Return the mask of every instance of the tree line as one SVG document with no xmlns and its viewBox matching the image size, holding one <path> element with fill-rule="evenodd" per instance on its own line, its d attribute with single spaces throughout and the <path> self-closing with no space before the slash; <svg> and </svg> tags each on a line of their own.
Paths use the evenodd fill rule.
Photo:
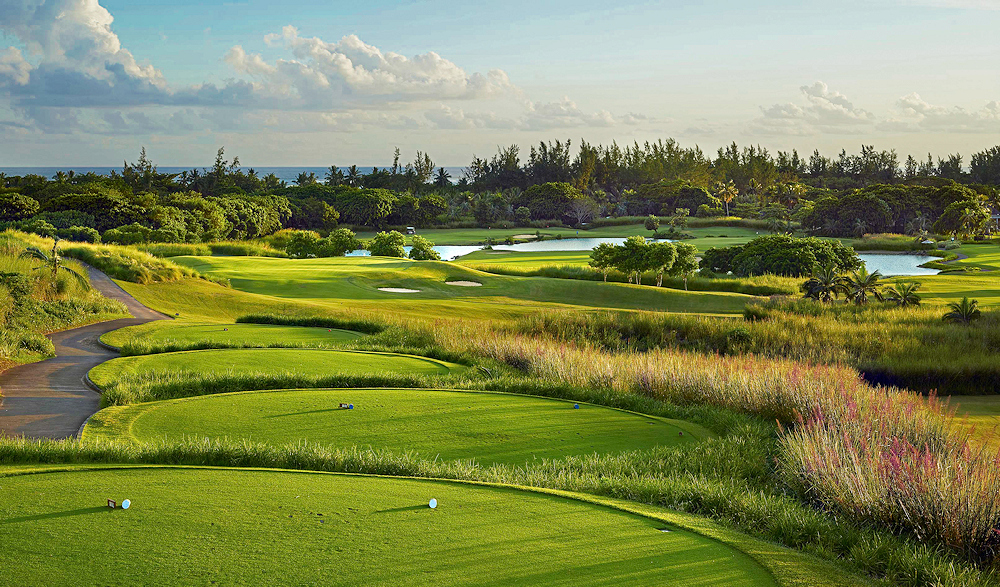
<svg viewBox="0 0 1000 587">
<path fill-rule="evenodd" d="M 397 148 L 392 166 L 361 173 L 355 165 L 346 170 L 332 165 L 322 177 L 303 172 L 293 186 L 271 174 L 262 176 L 219 151 L 212 167 L 175 174 L 161 173 L 142 150 L 138 160 L 107 176 L 58 172 L 52 179 L 35 175 L 8 177 L 0 173 L 0 222 L 31 232 L 80 240 L 124 243 L 179 242 L 258 238 L 287 227 L 328 233 L 340 224 L 380 229 L 405 226 L 502 227 L 584 226 L 605 218 L 698 216 L 758 219 L 780 226 L 797 225 L 817 235 L 845 236 L 884 232 L 907 233 L 917 237 L 930 233 L 974 236 L 993 229 L 992 210 L 999 208 L 1000 146 L 974 154 L 967 169 L 961 155 L 921 159 L 863 146 L 859 154 L 801 156 L 795 151 L 772 154 L 762 147 L 729 145 L 711 156 L 670 139 L 642 144 L 601 146 L 584 142 L 574 151 L 569 140 L 544 142 L 530 148 L 524 162 L 516 145 L 501 148 L 490 158 L 475 157 L 457 181 L 422 151 L 409 163 L 402 162 Z"/>
</svg>

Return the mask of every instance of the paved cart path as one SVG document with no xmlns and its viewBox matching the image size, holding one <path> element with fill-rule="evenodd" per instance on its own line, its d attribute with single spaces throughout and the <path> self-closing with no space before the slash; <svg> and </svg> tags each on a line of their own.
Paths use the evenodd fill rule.
<svg viewBox="0 0 1000 587">
<path fill-rule="evenodd" d="M 63 438 L 75 436 L 85 420 L 99 409 L 100 395 L 86 385 L 84 378 L 91 368 L 107 360 L 119 356 L 117 352 L 100 345 L 98 339 L 102 334 L 124 327 L 169 318 L 163 314 L 147 308 L 127 293 L 102 272 L 88 267 L 92 286 L 106 296 L 123 302 L 133 317 L 98 323 L 54 333 L 49 336 L 55 347 L 56 357 L 42 361 L 18 366 L 0 374 L 0 434 L 50 438 Z"/>
</svg>

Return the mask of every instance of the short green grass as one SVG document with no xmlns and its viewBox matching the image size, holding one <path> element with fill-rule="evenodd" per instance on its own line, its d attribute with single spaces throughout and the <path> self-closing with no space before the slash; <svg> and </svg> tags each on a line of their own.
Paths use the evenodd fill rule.
<svg viewBox="0 0 1000 587">
<path fill-rule="evenodd" d="M 721 542 L 651 518 L 564 497 L 505 488 L 422 480 L 256 470 L 169 468 L 132 468 L 41 473 L 0 478 L 5 498 L 0 504 L 0 552 L 13 563 L 5 566 L 3 581 L 13 585 L 56 584 L 197 584 L 482 585 L 570 584 L 575 585 L 777 585 L 773 576 L 755 559 Z M 130 510 L 108 509 L 106 499 L 131 499 Z M 436 510 L 426 506 L 430 497 L 439 501 Z"/>
<path fill-rule="evenodd" d="M 112 346 L 120 346 L 131 340 L 140 339 L 152 345 L 173 343 L 184 344 L 209 343 L 222 345 L 254 347 L 281 346 L 322 347 L 355 340 L 364 335 L 349 330 L 272 325 L 248 324 L 190 324 L 184 321 L 158 321 L 114 331 L 101 336 L 101 341 Z"/>
<path fill-rule="evenodd" d="M 237 257 L 176 257 L 175 262 L 214 276 L 228 278 L 235 289 L 271 298 L 270 305 L 279 306 L 278 297 L 291 303 L 359 310 L 388 310 L 427 319 L 444 318 L 495 318 L 514 317 L 543 308 L 612 308 L 712 314 L 738 314 L 751 296 L 725 292 L 695 292 L 616 283 L 584 282 L 550 278 L 497 276 L 446 262 L 422 262 L 380 257 L 355 257 L 293 260 L 285 259 Z M 478 288 L 448 285 L 448 281 L 470 281 L 483 284 Z M 393 293 L 378 290 L 384 287 L 414 289 L 417 293 Z M 171 295 L 172 304 L 179 306 L 186 304 L 183 296 Z M 164 303 L 159 309 L 170 312 Z"/>
<path fill-rule="evenodd" d="M 121 377 L 157 372 L 232 374 L 275 374 L 294 373 L 301 376 L 318 376 L 344 374 L 387 373 L 446 375 L 466 368 L 460 365 L 423 357 L 385 353 L 305 349 L 221 349 L 176 352 L 115 358 L 90 370 L 90 379 L 100 387 L 108 386 Z"/>
<path fill-rule="evenodd" d="M 521 464 L 536 459 L 593 453 L 611 453 L 690 443 L 713 436 L 708 430 L 690 423 L 651 417 L 594 405 L 521 395 L 445 390 L 407 389 L 335 389 L 232 393 L 108 408 L 92 417 L 84 431 L 84 438 L 126 437 L 139 441 L 177 440 L 188 436 L 252 440 L 282 445 L 302 441 L 327 445 L 377 447 L 399 452 L 412 451 L 424 459 L 473 460 L 485 465 L 494 463 Z M 354 405 L 354 410 L 339 409 L 341 403 Z"/>
</svg>

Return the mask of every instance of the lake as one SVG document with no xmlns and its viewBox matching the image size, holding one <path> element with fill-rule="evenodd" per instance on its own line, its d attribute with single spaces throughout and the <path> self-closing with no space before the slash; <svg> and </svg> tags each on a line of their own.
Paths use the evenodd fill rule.
<svg viewBox="0 0 1000 587">
<path fill-rule="evenodd" d="M 913 276 L 938 274 L 938 270 L 918 267 L 935 257 L 923 255 L 907 254 L 859 253 L 859 256 L 869 271 L 879 270 L 884 276 Z M 603 243 L 621 245 L 626 238 L 567 238 L 565 239 L 548 239 L 540 241 L 532 241 L 510 245 L 493 245 L 494 250 L 522 252 L 569 251 L 588 251 Z M 482 245 L 442 245 L 433 247 L 441 256 L 442 260 L 451 261 L 483 248 Z M 347 256 L 371 256 L 367 250 L 355 250 Z M 411 248 L 406 245 L 405 249 L 408 255 Z"/>
<path fill-rule="evenodd" d="M 549 239 L 541 241 L 533 241 L 511 245 L 493 244 L 493 250 L 525 252 L 554 251 L 587 251 L 591 250 L 601 243 L 607 243 L 619 245 L 625 242 L 626 238 L 612 238 L 581 238 Z M 432 247 L 441 255 L 442 260 L 450 261 L 483 248 L 482 245 L 444 245 Z M 369 252 L 365 250 L 357 250 L 348 254 L 348 256 L 370 256 Z M 411 249 L 408 245 L 405 249 L 408 254 Z"/>
<path fill-rule="evenodd" d="M 930 275 L 938 274 L 940 270 L 918 267 L 920 265 L 936 258 L 925 255 L 905 254 L 859 253 L 858 255 L 865 264 L 869 272 L 877 270 L 884 276 L 907 276 Z"/>
</svg>

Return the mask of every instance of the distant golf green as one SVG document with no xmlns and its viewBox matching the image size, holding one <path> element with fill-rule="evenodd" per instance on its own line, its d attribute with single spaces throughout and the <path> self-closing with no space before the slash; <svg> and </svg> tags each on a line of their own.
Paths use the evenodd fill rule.
<svg viewBox="0 0 1000 587">
<path fill-rule="evenodd" d="M 728 292 L 697 292 L 624 284 L 532 277 L 500 276 L 473 270 L 455 263 L 427 261 L 418 262 L 386 257 L 346 257 L 296 260 L 252 257 L 175 257 L 173 261 L 194 268 L 203 273 L 229 279 L 233 288 L 266 297 L 272 305 L 275 298 L 327 308 L 365 310 L 386 310 L 431 319 L 442 317 L 495 319 L 542 308 L 613 308 L 714 314 L 739 313 L 752 297 Z M 157 308 L 167 312 L 186 302 L 175 294 L 168 305 L 149 300 Z M 144 301 L 144 293 L 136 288 L 126 287 Z M 474 287 L 463 287 L 455 282 L 473 282 L 481 285 Z M 192 312 L 205 312 L 200 308 L 191 308 Z"/>
<path fill-rule="evenodd" d="M 102 336 L 102 341 L 111 344 L 120 344 L 131 335 L 141 336 L 144 341 L 153 344 L 210 342 L 217 344 L 252 346 L 288 345 L 293 346 L 320 346 L 355 340 L 364 334 L 346 330 L 274 325 L 246 324 L 202 324 L 190 325 L 165 321 L 157 321 L 129 330 L 117 330 Z"/>
<path fill-rule="evenodd" d="M 384 448 L 400 452 L 412 451 L 427 459 L 474 459 L 485 465 L 494 463 L 521 464 L 536 458 L 553 458 L 597 452 L 604 453 L 649 449 L 655 446 L 691 443 L 712 436 L 710 432 L 692 423 L 649 417 L 595 405 L 582 404 L 577 410 L 572 402 L 509 394 L 417 389 L 338 389 L 234 393 L 107 408 L 92 417 L 84 432 L 84 438 L 116 436 L 145 441 L 191 437 L 246 439 L 277 444 L 293 443 L 305 440 L 322 444 Z M 338 409 L 341 403 L 353 405 L 353 410 Z"/>
<path fill-rule="evenodd" d="M 4 498 L 0 503 L 0 549 L 6 561 L 2 582 L 12 585 L 63 584 L 170 584 L 485 585 L 777 585 L 771 574 L 750 556 L 719 541 L 653 519 L 574 499 L 518 490 L 433 481 L 280 471 L 183 468 L 122 468 L 28 474 L 1 479 Z M 130 510 L 108 509 L 106 499 L 131 500 Z M 433 497 L 439 506 L 432 510 L 426 504 Z"/>
<path fill-rule="evenodd" d="M 422 357 L 384 353 L 306 349 L 219 349 L 176 352 L 115 358 L 90 370 L 90 379 L 102 388 L 122 376 L 164 371 L 212 374 L 264 375 L 292 373 L 304 376 L 377 373 L 386 372 L 412 374 L 445 375 L 464 366 Z"/>
</svg>

